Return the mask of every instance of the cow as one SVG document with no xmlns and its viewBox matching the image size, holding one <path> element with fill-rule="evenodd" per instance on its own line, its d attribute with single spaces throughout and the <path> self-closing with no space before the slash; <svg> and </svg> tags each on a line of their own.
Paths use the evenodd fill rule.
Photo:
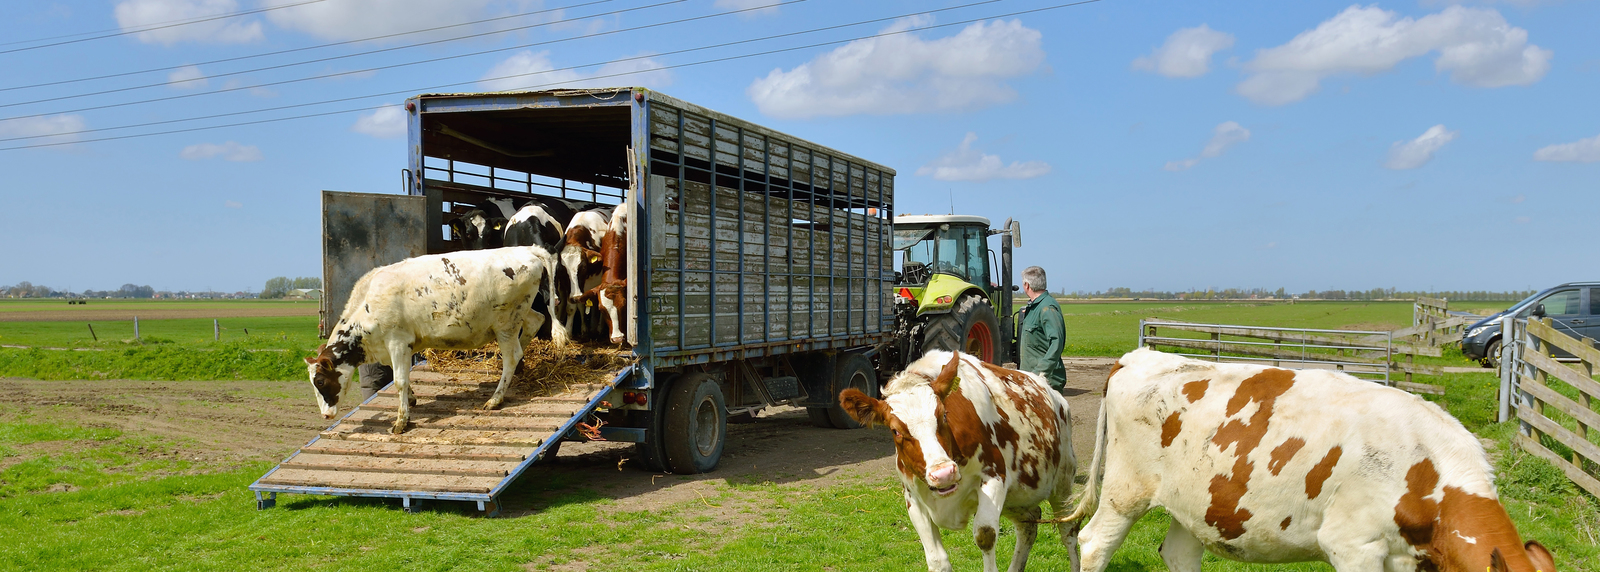
<svg viewBox="0 0 1600 572">
<path fill-rule="evenodd" d="M 921 539 L 929 571 L 952 570 L 937 527 L 958 530 L 972 523 L 976 545 L 983 551 L 985 572 L 997 572 L 994 549 L 1001 515 L 1016 522 L 1017 540 L 1009 571 L 1023 571 L 1037 531 L 1041 502 L 1050 502 L 1054 515 L 1067 510 L 1076 464 L 1071 445 L 1071 426 L 1068 402 L 1038 375 L 997 367 L 965 354 L 935 350 L 928 352 L 885 384 L 882 401 L 851 387 L 840 393 L 841 404 L 846 413 L 864 425 L 886 425 L 892 430 L 898 470 L 911 521 Z M 1065 523 L 1057 527 L 1064 545 L 1075 555 L 1074 537 Z"/>
<path fill-rule="evenodd" d="M 492 216 L 480 209 L 472 209 L 461 214 L 448 224 L 453 238 L 461 242 L 464 250 L 477 250 L 498 248 L 504 245 L 504 237 L 507 219 L 497 216 Z"/>
<path fill-rule="evenodd" d="M 604 209 L 591 209 L 576 214 L 567 228 L 559 254 L 561 276 L 558 291 L 566 294 L 560 299 L 565 302 L 557 315 L 557 321 L 561 323 L 570 335 L 576 327 L 580 306 L 570 303 L 569 298 L 580 295 L 599 285 L 603 268 L 599 241 L 610 228 L 609 213 Z"/>
<path fill-rule="evenodd" d="M 1490 466 L 1477 439 L 1440 407 L 1403 391 L 1328 370 L 1290 370 L 1258 365 L 1215 364 L 1140 348 L 1120 358 L 1109 376 L 1097 423 L 1096 446 L 1084 495 L 1068 521 L 1093 514 L 1079 536 L 1084 572 L 1101 572 L 1141 514 L 1162 506 L 1172 519 L 1160 552 L 1170 571 L 1198 572 L 1205 551 L 1233 560 L 1262 563 L 1326 560 L 1338 571 L 1555 572 L 1552 555 L 1538 542 L 1523 543 L 1497 496 Z"/>
<path fill-rule="evenodd" d="M 342 314 L 327 342 L 318 348 L 316 356 L 304 358 L 322 415 L 331 419 L 336 413 L 340 395 L 356 384 L 342 382 L 359 364 L 376 362 L 391 366 L 400 396 L 398 414 L 391 431 L 397 435 L 405 430 L 413 400 L 409 379 L 412 354 L 425 349 L 478 349 L 491 340 L 499 343 L 503 372 L 495 393 L 483 406 L 492 410 L 502 403 L 507 386 L 527 344 L 545 319 L 530 307 L 541 286 L 555 266 L 555 256 L 538 246 L 492 249 L 416 257 L 370 271 L 355 283 Z"/>
<path fill-rule="evenodd" d="M 565 232 L 563 224 L 551 213 L 553 209 L 541 203 L 528 203 L 513 215 L 505 228 L 504 242 L 507 247 L 526 246 L 536 246 L 550 253 L 559 252 Z M 548 276 L 548 287 L 536 301 L 536 310 L 549 318 L 551 340 L 558 346 L 565 346 L 569 341 L 568 329 L 560 321 L 553 318 L 563 305 L 558 295 L 559 259 L 558 265 Z"/>
<path fill-rule="evenodd" d="M 572 305 L 582 308 L 585 302 L 596 302 L 601 308 L 605 319 L 610 329 L 610 343 L 621 344 L 625 341 L 624 323 L 627 301 L 627 227 L 626 204 L 619 204 L 612 213 L 608 229 L 600 241 L 600 248 L 602 272 L 600 283 L 571 300 Z"/>
</svg>

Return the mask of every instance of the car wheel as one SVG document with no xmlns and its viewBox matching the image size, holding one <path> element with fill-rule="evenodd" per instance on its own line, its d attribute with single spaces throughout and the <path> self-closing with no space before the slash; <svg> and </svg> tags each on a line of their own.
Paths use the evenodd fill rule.
<svg viewBox="0 0 1600 572">
<path fill-rule="evenodd" d="M 1484 368 L 1498 369 L 1501 350 L 1501 340 L 1495 339 L 1490 342 L 1486 347 L 1485 352 L 1485 357 L 1479 362 Z"/>
</svg>

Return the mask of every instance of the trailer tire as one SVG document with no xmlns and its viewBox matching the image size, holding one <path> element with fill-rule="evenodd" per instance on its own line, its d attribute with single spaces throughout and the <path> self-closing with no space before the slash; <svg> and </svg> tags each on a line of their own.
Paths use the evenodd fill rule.
<svg viewBox="0 0 1600 572">
<path fill-rule="evenodd" d="M 661 439 L 667 468 L 677 474 L 695 474 L 708 472 L 716 468 L 724 449 L 727 435 L 725 401 L 719 384 L 706 373 L 690 373 L 678 379 L 667 394 Z"/>
<path fill-rule="evenodd" d="M 841 355 L 837 367 L 834 387 L 841 392 L 847 388 L 854 388 L 876 399 L 879 395 L 879 390 L 876 373 L 869 358 L 859 354 Z M 864 427 L 848 415 L 840 405 L 834 405 L 824 409 L 833 427 L 841 429 L 858 429 Z"/>
<path fill-rule="evenodd" d="M 949 313 L 930 317 L 926 325 L 922 352 L 932 350 L 961 351 L 977 357 L 986 362 L 993 363 L 998 354 L 997 342 L 1001 334 L 993 306 L 980 295 L 968 294 L 960 299 Z"/>
</svg>

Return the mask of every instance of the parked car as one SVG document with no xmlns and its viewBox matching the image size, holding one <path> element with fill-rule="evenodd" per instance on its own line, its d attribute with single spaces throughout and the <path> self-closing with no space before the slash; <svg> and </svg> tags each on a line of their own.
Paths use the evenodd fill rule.
<svg viewBox="0 0 1600 572">
<path fill-rule="evenodd" d="M 1470 359 L 1477 360 L 1485 367 L 1498 367 L 1502 332 L 1501 323 L 1508 315 L 1519 319 L 1531 317 L 1550 318 L 1556 329 L 1575 338 L 1600 338 L 1600 281 L 1566 283 L 1543 290 L 1513 305 L 1508 309 L 1472 324 L 1463 334 L 1462 351 Z M 1556 349 L 1557 357 L 1568 357 L 1561 351 Z"/>
</svg>

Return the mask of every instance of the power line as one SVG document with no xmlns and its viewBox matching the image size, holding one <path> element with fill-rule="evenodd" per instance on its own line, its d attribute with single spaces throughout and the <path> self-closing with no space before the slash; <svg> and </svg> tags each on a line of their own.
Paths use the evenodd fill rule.
<svg viewBox="0 0 1600 572">
<path fill-rule="evenodd" d="M 704 60 L 649 69 L 594 76 L 585 80 L 605 79 L 717 63 L 794 51 L 960 25 L 988 20 L 1042 12 L 1101 2 L 1103 0 L 1082 0 L 1080 1 L 917 28 L 876 34 Z M 856 25 L 892 18 L 882 18 L 873 20 L 726 43 L 647 56 L 638 56 L 576 66 L 463 82 L 452 83 L 414 89 L 296 105 L 279 108 L 300 107 L 404 93 L 415 93 L 487 81 L 493 81 L 603 65 L 660 56 L 715 48 Z M 16 150 L 148 137 L 171 134 L 202 131 L 312 118 L 397 107 L 398 103 L 225 124 L 92 139 L 7 147 L 0 147 L 0 151 Z M 0 141 L 56 137 L 98 130 L 81 131 L 5 139 Z M 570 82 L 555 82 L 528 86 L 504 91 L 515 92 L 562 85 Z M 1001 1 L 989 0 L 974 4 L 913 13 L 909 15 L 925 14 Z M 238 113 L 250 113 L 268 110 L 258 110 Z M 222 114 L 215 117 L 235 114 Z"/>
<path fill-rule="evenodd" d="M 366 42 L 402 36 L 486 23 L 496 21 L 523 17 L 610 2 L 615 0 L 595 0 L 589 2 L 473 21 L 337 42 L 199 62 L 73 79 L 18 86 L 0 88 L 0 92 L 67 84 L 177 69 L 192 66 L 209 65 L 285 54 L 350 44 Z M 403 49 L 427 44 L 415 44 L 390 48 L 389 50 Z M 508 29 L 503 31 L 513 31 L 535 26 Z M 602 13 L 587 17 L 609 15 L 614 13 Z M 461 37 L 466 38 L 478 37 L 474 35 Z M 167 82 L 159 85 L 164 85 L 175 82 Z"/>
<path fill-rule="evenodd" d="M 760 10 L 802 2 L 808 0 L 789 0 L 775 4 L 728 11 L 693 17 L 571 37 L 420 60 L 356 70 L 345 71 L 245 86 L 226 87 L 216 90 L 204 92 L 169 96 L 64 110 L 0 118 L 0 122 L 124 106 L 182 99 L 267 87 L 366 73 L 508 51 L 634 31 Z M 82 95 L 54 98 L 5 104 L 0 104 L 2 108 L 76 98 Z M 312 63 L 337 59 L 350 56 L 336 56 L 302 63 Z M 645 8 L 679 2 L 688 0 L 669 0 L 658 4 L 641 7 Z M 262 69 L 272 69 L 301 64 L 285 64 Z M 236 74 L 230 73 L 210 77 L 220 77 Z M 579 20 L 584 18 L 574 18 L 562 22 Z"/>
<path fill-rule="evenodd" d="M 192 117 L 50 134 L 0 138 L 0 142 L 53 137 L 67 135 L 116 130 L 186 122 L 284 110 L 402 94 L 407 94 L 464 85 L 486 81 L 495 81 L 554 71 L 569 71 L 597 65 L 685 53 L 825 31 L 903 18 L 916 15 L 939 13 L 999 2 L 1004 0 L 982 0 L 972 3 L 931 10 L 865 20 L 749 39 L 675 51 L 664 54 L 655 54 L 549 70 L 418 88 L 376 93 L 273 107 Z"/>
<path fill-rule="evenodd" d="M 171 21 L 147 27 L 130 30 L 125 30 L 91 37 L 0 51 L 0 54 L 5 54 L 84 42 L 175 27 L 224 19 L 323 2 L 327 0 L 309 0 L 297 3 L 237 12 L 188 20 Z M 0 45 L 9 45 L 89 34 L 97 34 L 102 32 L 86 32 L 38 39 L 7 42 Z M 103 30 L 108 33 L 113 30 Z"/>
</svg>

